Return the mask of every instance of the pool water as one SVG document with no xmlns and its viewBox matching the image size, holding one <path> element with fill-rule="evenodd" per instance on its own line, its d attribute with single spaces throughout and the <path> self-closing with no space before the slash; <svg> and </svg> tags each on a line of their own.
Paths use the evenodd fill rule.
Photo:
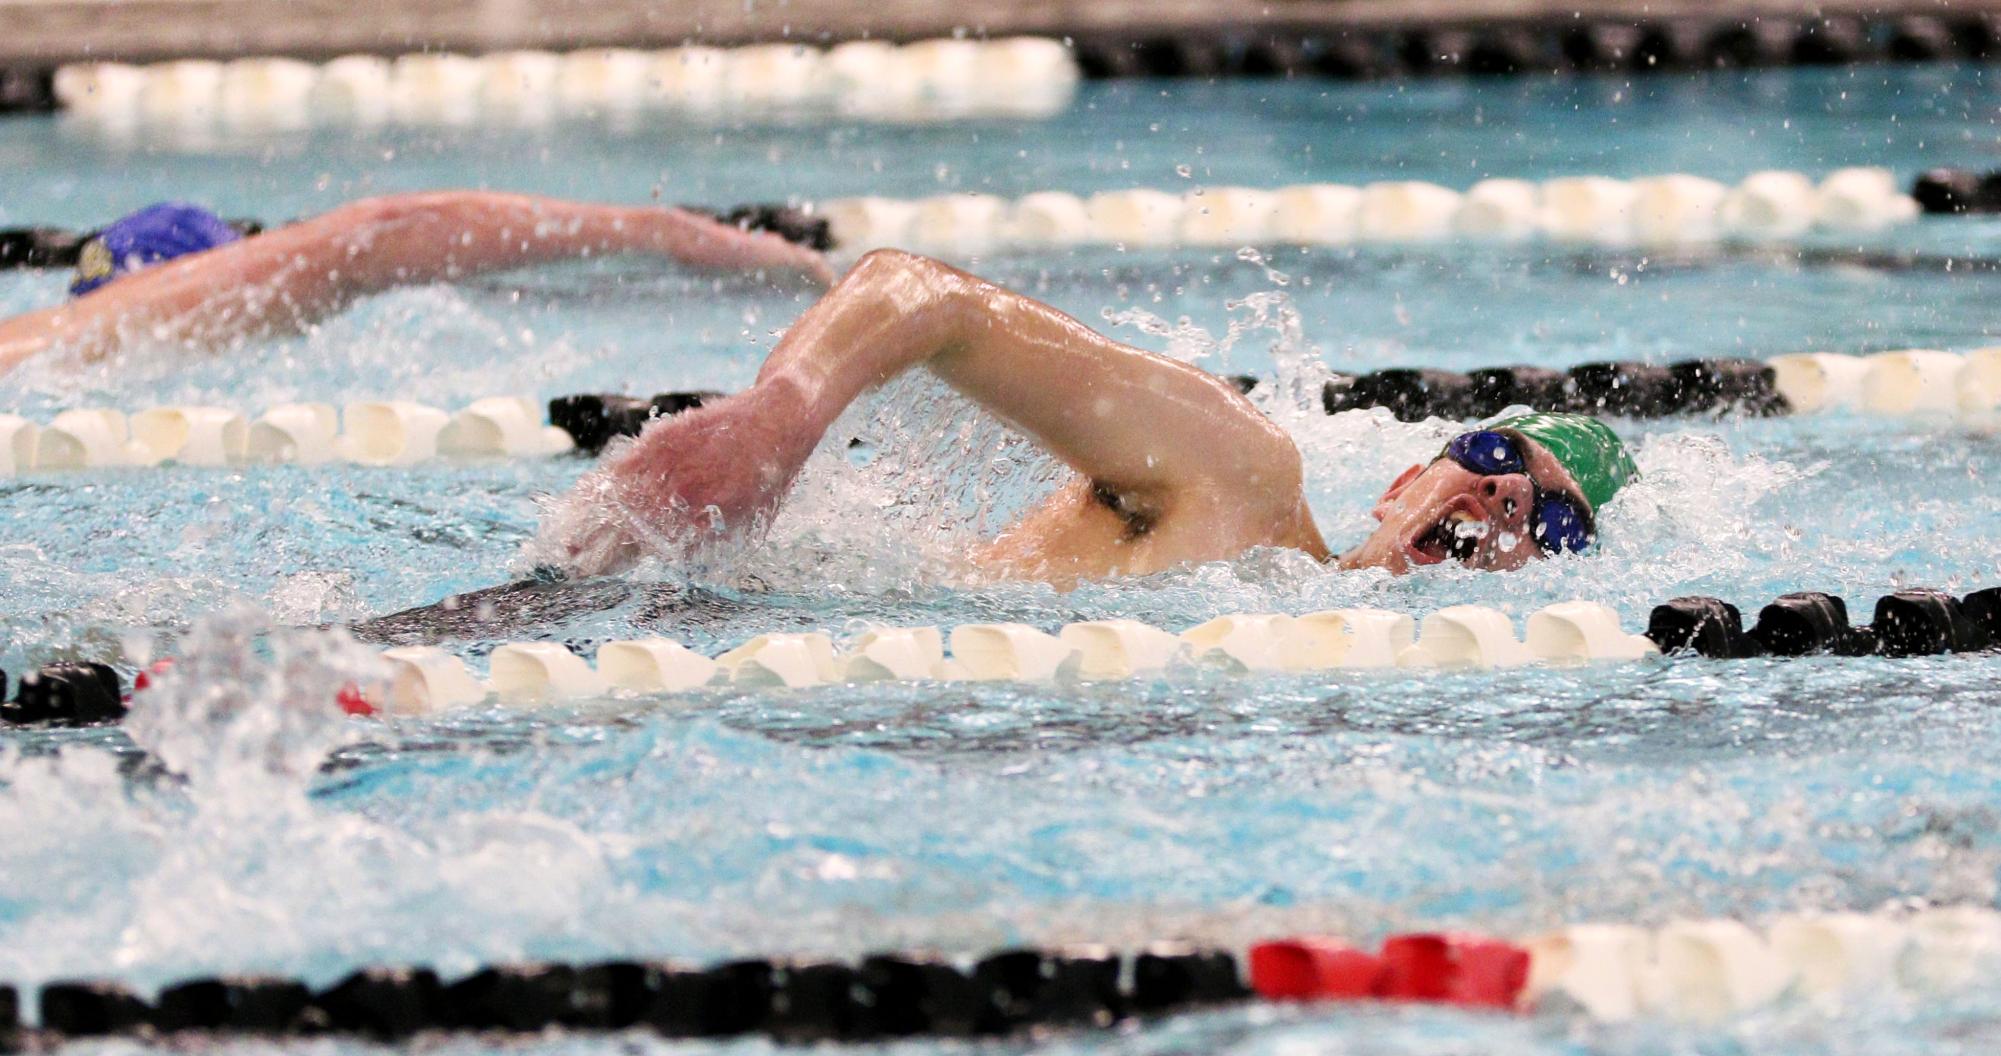
<svg viewBox="0 0 2001 1056">
<path fill-rule="evenodd" d="M 1684 657 L 1602 668 L 1238 678 L 1197 670 L 1088 686 L 898 684 L 785 692 L 737 690 L 382 724 L 311 720 L 283 704 L 327 697 L 357 657 L 310 626 L 359 620 L 512 577 L 544 496 L 563 490 L 587 463 L 563 459 L 380 470 L 343 467 L 114 471 L 0 481 L 0 668 L 74 654 L 134 662 L 161 639 L 202 676 L 147 703 L 126 730 L 6 732 L 0 767 L 0 980 L 110 974 L 148 987 L 203 970 L 283 971 L 327 982 L 360 963 L 421 961 L 450 974 L 496 959 L 864 952 L 908 945 L 968 953 L 1017 942 L 1209 939 L 1448 926 L 1521 936 L 1564 923 L 1884 906 L 1916 899 L 1994 904 L 2001 857 L 2001 657 L 1715 662 Z M 613 200 L 698 202 L 1304 182 L 1690 172 L 1726 180 L 1766 167 L 1993 165 L 2001 94 L 1979 68 L 1910 67 L 1640 79 L 1091 85 L 1052 123 L 672 125 L 111 138 L 50 119 L 0 123 L 1 224 L 94 222 L 170 195 L 275 220 L 375 192 L 467 184 Z M 1271 552 L 1076 590 L 966 584 L 952 556 L 1057 476 L 1003 429 L 913 377 L 855 408 L 814 461 L 768 541 L 702 568 L 636 574 L 700 589 L 691 603 L 632 602 L 522 631 L 583 644 L 646 632 L 712 651 L 768 630 L 1133 617 L 1178 630 L 1222 613 L 1371 605 L 1415 613 L 1469 601 L 1525 614 L 1576 596 L 1612 604 L 1636 627 L 1659 600 L 1700 592 L 1755 606 L 1788 589 L 1830 589 L 1861 605 L 1904 585 L 1968 590 L 2001 583 L 2001 437 L 1990 423 L 1853 418 L 1624 423 L 1644 476 L 1604 513 L 1601 550 L 1504 576 L 1445 569 L 1396 580 Z M 1257 396 L 1305 452 L 1315 515 L 1335 546 L 1364 534 L 1373 497 L 1400 468 L 1432 455 L 1453 426 L 1319 412 L 1309 397 L 1317 370 L 1449 366 L 1987 345 L 1998 275 L 1530 247 L 1001 254 L 970 265 L 1144 347 L 1281 380 Z M 98 367 L 40 364 L 6 377 L 0 409 L 45 419 L 65 407 L 406 397 L 451 407 L 484 395 L 741 387 L 812 293 L 609 260 L 378 296 L 307 334 L 199 358 L 150 349 Z M 1239 1009 L 1046 1042 L 1077 1052 L 1946 1052 L 1978 1049 L 2001 1007 L 1991 986 L 1942 1005 L 1883 995 L 1833 1018 L 1791 1006 L 1721 1024 L 1628 1026 L 1418 1010 Z M 2001 252 L 2001 223 L 1934 220 L 1836 245 L 1962 256 Z M 0 311 L 25 311 L 61 296 L 61 275 L 0 274 Z M 573 1037 L 525 1047 L 599 1053 L 628 1042 Z"/>
</svg>

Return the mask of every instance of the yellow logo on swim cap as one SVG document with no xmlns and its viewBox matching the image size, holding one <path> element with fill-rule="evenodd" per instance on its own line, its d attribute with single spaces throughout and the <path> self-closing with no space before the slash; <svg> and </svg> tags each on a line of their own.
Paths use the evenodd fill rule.
<svg viewBox="0 0 2001 1056">
<path fill-rule="evenodd" d="M 101 239 L 92 239 L 80 248 L 77 268 L 79 280 L 89 282 L 109 278 L 113 274 L 115 263 L 112 253 Z"/>
</svg>

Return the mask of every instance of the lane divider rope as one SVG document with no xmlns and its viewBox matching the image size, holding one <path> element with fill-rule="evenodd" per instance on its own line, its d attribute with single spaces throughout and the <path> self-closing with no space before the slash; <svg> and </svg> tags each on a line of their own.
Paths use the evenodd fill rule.
<svg viewBox="0 0 2001 1056">
<path fill-rule="evenodd" d="M 310 465 L 336 461 L 371 466 L 407 466 L 441 458 L 545 457 L 574 449 L 570 433 L 544 423 L 540 409 L 527 397 L 499 396 L 476 400 L 455 413 L 407 400 L 357 401 L 338 411 L 326 403 L 280 404 L 251 421 L 227 407 L 177 406 L 151 408 L 128 416 L 112 409 L 79 409 L 62 412 L 44 426 L 14 415 L 0 414 L 0 474 L 152 466 L 167 462 L 199 466 L 287 463 Z"/>
<path fill-rule="evenodd" d="M 1422 618 L 1368 607 L 1301 614 L 1227 614 L 1177 633 L 1127 619 L 1083 621 L 1048 631 L 1021 623 L 872 628 L 840 648 L 832 634 L 817 631 L 765 634 L 711 657 L 663 637 L 600 644 L 593 663 L 559 642 L 510 642 L 493 649 L 486 678 L 477 678 L 458 655 L 434 644 L 384 649 L 385 675 L 373 684 L 344 689 L 335 703 L 351 714 L 426 716 L 488 704 L 528 710 L 611 696 L 664 695 L 722 686 L 795 689 L 896 680 L 1082 682 L 1150 677 L 1189 665 L 1236 675 L 1375 669 L 1501 669 L 1526 665 L 1630 662 L 1663 652 L 1729 659 L 1818 655 L 1903 657 L 1982 652 L 2001 644 L 2001 586 L 1957 597 L 1928 588 L 1898 591 L 1877 600 L 1868 626 L 1852 626 L 1844 599 L 1817 591 L 1786 594 L 1763 608 L 1748 632 L 1737 607 L 1712 597 L 1681 597 L 1652 609 L 1643 635 L 1624 631 L 1615 609 L 1579 599 L 1531 612 L 1519 637 L 1512 617 L 1494 608 L 1468 605 L 1445 607 Z M 116 722 L 130 705 L 116 671 L 102 663 L 63 662 L 44 666 L 22 678 L 14 701 L 0 707 L 0 720 L 16 724 Z M 169 660 L 140 673 L 132 686 L 135 695 L 174 673 Z"/>
<path fill-rule="evenodd" d="M 320 65 L 286 58 L 246 58 L 227 62 L 193 59 L 138 66 L 109 62 L 64 65 L 54 73 L 52 90 L 61 109 L 91 127 L 119 129 L 141 126 L 178 130 L 217 124 L 235 129 L 298 128 L 319 124 L 450 126 L 497 123 L 542 124 L 564 117 L 629 115 L 647 111 L 717 115 L 818 110 L 877 121 L 923 121 L 962 117 L 1046 118 L 1068 107 L 1080 75 L 1071 51 L 1062 42 L 1037 36 L 988 40 L 941 38 L 903 45 L 861 40 L 825 48 L 792 42 L 727 48 L 691 46 L 655 51 L 609 48 L 569 52 L 515 51 L 478 56 L 426 52 L 389 58 L 352 54 Z"/>
<path fill-rule="evenodd" d="M 1631 361 L 1585 363 L 1562 371 L 1532 366 L 1507 366 L 1462 372 L 1422 368 L 1394 368 L 1356 375 L 1336 375 L 1323 388 L 1323 407 L 1330 413 L 1374 407 L 1389 408 L 1400 420 L 1483 418 L 1512 405 L 1642 418 L 1700 414 L 1801 415 L 1840 412 L 1887 417 L 1928 418 L 1984 418 L 2001 406 L 2001 346 L 1963 352 L 1909 349 L 1858 355 L 1827 353 L 1784 354 L 1764 361 L 1749 359 L 1682 360 L 1663 365 Z"/>
<path fill-rule="evenodd" d="M 1049 190 L 1011 199 L 984 193 L 959 193 L 916 200 L 864 197 L 825 201 L 812 207 L 830 221 L 835 246 L 846 252 L 898 247 L 953 257 L 1005 249 L 1105 245 L 1133 248 L 1197 247 L 1232 248 L 1248 245 L 1408 245 L 1459 239 L 1502 242 L 1539 238 L 1582 244 L 1655 246 L 1791 240 L 1813 231 L 1868 232 L 1907 222 L 1920 214 L 1916 200 L 1900 191 L 1886 168 L 1844 168 L 1816 181 L 1801 172 L 1759 171 L 1732 186 L 1686 173 L 1630 180 L 1588 176 L 1545 180 L 1489 179 L 1463 192 L 1423 181 L 1385 181 L 1359 186 L 1315 184 L 1277 188 L 1211 187 L 1179 192 L 1143 188 L 1102 192 L 1087 197 Z"/>
<path fill-rule="evenodd" d="M 1791 18 L 1764 11 L 1752 17 L 1593 20 L 1537 17 L 1488 19 L 1475 24 L 1362 26 L 1322 21 L 1255 29 L 1207 26 L 1181 30 L 1107 33 L 1099 26 L 1051 26 L 1051 35 L 1074 40 L 1071 77 L 1323 77 L 1346 80 L 1436 76 L 1622 72 L 1638 74 L 1723 68 L 1844 65 L 1884 61 L 1911 62 L 1990 59 L 2001 52 L 2001 24 L 1989 13 L 1970 11 Z M 236 120 L 266 120 L 290 112 L 311 73 L 283 65 L 228 74 L 249 98 L 231 103 Z M 551 80 L 549 52 L 519 51 L 493 57 L 489 77 L 501 83 L 488 92 L 505 113 L 534 112 L 541 104 L 518 96 Z M 0 67 L 0 114 L 53 112 L 77 97 L 59 90 L 54 67 Z M 873 65 L 883 44 L 860 42 L 835 46 L 826 56 L 827 65 Z M 781 100 L 796 95 L 797 58 L 783 56 L 770 60 L 779 85 L 763 92 Z M 360 55 L 334 76 L 374 84 L 384 80 L 367 67 L 380 60 Z M 726 93 L 695 73 L 698 87 L 678 91 L 696 105 Z M 241 63 L 288 64 L 283 58 L 244 58 Z M 705 55 L 696 55 L 691 66 L 722 65 Z M 385 113 L 392 108 L 381 102 L 363 113 Z M 191 79 L 207 82 L 212 75 L 197 69 Z"/>
<path fill-rule="evenodd" d="M 795 205 L 746 205 L 710 213 L 747 227 L 773 231 L 802 244 L 854 254 L 877 248 L 904 248 L 954 257 L 1002 250 L 1089 246 L 1230 248 L 1256 244 L 1416 244 L 1453 239 L 1516 241 L 1538 237 L 1579 245 L 1662 247 L 1786 241 L 1814 230 L 1861 233 L 1903 223 L 1925 210 L 1944 214 L 2001 210 L 2001 175 L 1934 170 L 1917 179 L 1913 197 L 1899 192 L 1886 168 L 1846 168 L 1815 182 L 1802 173 L 1775 170 L 1752 174 L 1734 187 L 1688 174 L 1626 180 L 1571 176 L 1537 183 L 1513 179 L 1483 180 L 1464 193 L 1416 180 L 1362 185 L 1313 184 L 1277 188 L 1217 187 L 1176 194 L 1152 189 L 1115 190 L 1084 197 L 1061 191 L 1035 192 L 1013 200 L 977 192 L 913 200 L 865 197 Z M 0 228 L 0 267 L 72 267 L 88 233 L 45 227 Z M 263 227 L 243 220 L 246 231 Z"/>
<path fill-rule="evenodd" d="M 1683 11 L 1664 18 L 1514 17 L 1450 23 L 1373 26 L 1305 21 L 1300 25 L 1218 31 L 1212 28 L 1113 34 L 1081 28 L 1074 33 L 1078 57 L 1086 77 L 1322 77 L 1352 81 L 1433 76 L 1604 73 L 1644 74 L 1727 68 L 1845 65 L 1885 61 L 1909 62 L 1990 58 L 2001 51 L 2001 28 L 1991 14 L 1862 13 L 1791 17 L 1770 11 L 1711 18 Z"/>
<path fill-rule="evenodd" d="M 1257 1000 L 1292 1003 L 1410 1002 L 1451 1005 L 1475 1011 L 1584 1015 L 1604 1023 L 1649 1018 L 1708 1024 L 1784 1003 L 1802 1003 L 1828 1014 L 1892 994 L 1944 1000 L 1986 982 L 2001 963 L 2001 912 L 1968 903 L 1904 911 L 1792 913 L 1757 924 L 1728 918 L 1675 920 L 1656 928 L 1584 923 L 1514 942 L 1460 931 L 1389 934 L 1373 952 L 1336 936 L 1297 936 L 1258 941 L 1242 951 L 1165 941 L 1128 955 L 1097 944 L 1006 949 L 973 959 L 890 951 L 858 960 L 751 958 L 700 966 L 671 961 L 489 964 L 448 982 L 426 967 L 365 967 L 322 989 L 282 976 L 235 975 L 189 978 L 163 987 L 151 1001 L 114 979 L 59 979 L 38 988 L 38 1028 L 23 1030 L 16 987 L 0 987 L 0 1037 L 51 1049 L 66 1038 L 352 1034 L 391 1042 L 440 1031 L 538 1032 L 649 1029 L 667 1037 L 726 1037 L 758 1033 L 786 1042 L 853 1042 L 911 1036 L 990 1037 L 1032 1028 L 1106 1029 L 1119 1022 Z"/>
<path fill-rule="evenodd" d="M 680 413 L 723 395 L 712 391 L 683 391 L 646 398 L 609 394 L 573 394 L 549 400 L 547 422 L 529 397 L 483 397 L 455 413 L 408 400 L 356 401 L 339 411 L 323 403 L 280 404 L 252 420 L 226 407 L 162 406 L 130 414 L 102 408 L 62 411 L 46 424 L 0 412 L 0 476 L 122 467 L 348 463 L 379 467 L 416 465 L 439 458 L 545 457 L 577 450 L 594 455 L 615 437 L 635 436 L 654 418 Z M 1464 372 L 1402 367 L 1332 378 L 1323 387 L 1322 404 L 1327 413 L 1385 407 L 1403 421 L 1485 418 L 1513 405 L 1641 418 L 1720 413 L 1763 415 L 1845 412 L 1891 417 L 1987 419 L 2001 407 L 2001 346 L 1962 353 L 1907 349 L 1861 356 L 1824 353 L 1787 354 L 1769 360 L 1705 359 L 1659 365 L 1636 362 L 1587 363 L 1562 372 L 1526 365 Z M 1231 378 L 1246 393 L 1261 382 L 1253 375 Z"/>
</svg>

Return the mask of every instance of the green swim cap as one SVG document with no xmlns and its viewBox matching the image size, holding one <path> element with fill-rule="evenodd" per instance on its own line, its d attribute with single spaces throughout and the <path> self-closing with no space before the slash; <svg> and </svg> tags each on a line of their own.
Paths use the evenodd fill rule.
<svg viewBox="0 0 2001 1056">
<path fill-rule="evenodd" d="M 1486 424 L 1482 428 L 1494 430 L 1512 430 L 1542 445 L 1565 467 L 1594 511 L 1612 498 L 1638 471 L 1615 432 L 1597 419 L 1581 414 L 1554 412 L 1535 412 L 1511 417 Z"/>
</svg>

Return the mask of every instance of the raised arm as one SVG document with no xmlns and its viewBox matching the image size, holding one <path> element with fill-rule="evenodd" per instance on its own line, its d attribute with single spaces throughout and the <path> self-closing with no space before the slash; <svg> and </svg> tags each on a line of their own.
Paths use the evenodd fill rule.
<svg viewBox="0 0 2001 1056">
<path fill-rule="evenodd" d="M 109 355 L 134 336 L 156 341 L 208 344 L 311 324 L 355 298 L 395 286 L 461 278 L 507 268 L 607 254 L 636 253 L 662 256 L 700 267 L 800 272 L 825 282 L 832 277 L 821 255 L 764 232 L 748 232 L 680 209 L 611 206 L 490 192 L 437 192 L 370 198 L 251 238 L 140 271 L 63 305 L 0 323 L 0 373 L 53 346 L 70 348 L 88 360 Z"/>
<path fill-rule="evenodd" d="M 871 253 L 791 328 L 769 356 L 754 386 L 733 399 L 655 425 L 581 485 L 576 500 L 559 509 L 554 527 L 568 563 L 585 572 L 617 567 L 653 535 L 666 539 L 722 521 L 726 531 L 768 514 L 824 431 L 861 392 L 919 364 L 1030 436 L 1091 481 L 1154 509 L 1173 511 L 1184 496 L 1197 493 L 1284 521 L 1302 509 L 1299 455 L 1286 433 L 1255 410 L 1228 382 L 1199 369 L 1114 342 L 1055 309 L 933 260 L 895 251 Z M 583 506 L 595 507 L 603 523 L 593 523 Z"/>
</svg>

